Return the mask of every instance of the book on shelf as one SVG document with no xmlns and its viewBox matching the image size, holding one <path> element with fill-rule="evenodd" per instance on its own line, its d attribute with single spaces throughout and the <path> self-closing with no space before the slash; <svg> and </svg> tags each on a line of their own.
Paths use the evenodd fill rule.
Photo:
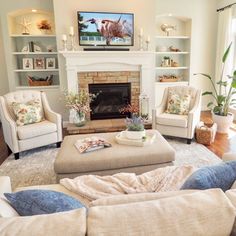
<svg viewBox="0 0 236 236">
<path fill-rule="evenodd" d="M 93 136 L 88 138 L 82 139 L 78 139 L 74 144 L 76 148 L 77 148 L 80 153 L 85 153 L 90 152 L 101 149 L 107 148 L 112 146 L 111 144 L 104 139 L 100 137 Z"/>
</svg>

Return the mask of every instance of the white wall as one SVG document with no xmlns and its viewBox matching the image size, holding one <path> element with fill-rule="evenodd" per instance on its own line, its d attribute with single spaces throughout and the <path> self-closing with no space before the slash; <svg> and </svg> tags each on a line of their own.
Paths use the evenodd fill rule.
<svg viewBox="0 0 236 236">
<path fill-rule="evenodd" d="M 6 66 L 4 52 L 4 48 L 2 36 L 2 30 L 1 19 L 0 21 L 0 67 L 1 65 L 0 74 L 0 96 L 6 94 L 8 91 L 9 93 L 9 88 L 7 76 Z"/>
<path fill-rule="evenodd" d="M 217 8 L 221 8 L 228 5 L 235 3 L 235 0 L 216 0 L 217 2 Z"/>
<path fill-rule="evenodd" d="M 204 91 L 207 90 L 211 90 L 210 82 L 204 79 L 200 79 L 200 77 L 193 76 L 193 73 L 197 73 L 200 72 L 210 74 L 214 79 L 215 63 L 215 56 L 217 28 L 217 16 L 216 9 L 218 1 L 213 0 L 177 0 L 179 1 L 167 0 L 164 1 L 160 0 L 156 0 L 156 14 L 158 15 L 170 13 L 174 15 L 187 17 L 192 19 L 192 28 L 191 51 L 191 66 L 190 85 L 200 88 Z M 208 109 L 205 107 L 209 100 L 209 97 L 203 97 L 203 103 L 202 110 Z"/>
</svg>

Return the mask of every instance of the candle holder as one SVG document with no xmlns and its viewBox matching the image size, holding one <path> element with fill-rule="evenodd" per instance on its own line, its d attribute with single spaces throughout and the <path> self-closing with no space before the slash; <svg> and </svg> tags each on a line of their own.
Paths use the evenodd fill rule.
<svg viewBox="0 0 236 236">
<path fill-rule="evenodd" d="M 69 34 L 70 39 L 71 43 L 71 50 L 74 51 L 76 50 L 75 45 L 75 38 L 74 34 Z"/>
<path fill-rule="evenodd" d="M 139 107 L 140 115 L 146 122 L 149 118 L 149 96 L 148 98 L 147 94 L 143 93 L 141 93 L 139 97 Z"/>
<path fill-rule="evenodd" d="M 138 35 L 139 39 L 139 50 L 142 51 L 143 51 L 143 35 L 141 34 Z"/>
<path fill-rule="evenodd" d="M 146 39 L 145 41 L 146 45 L 146 51 L 149 51 L 149 48 L 150 40 Z"/>
<path fill-rule="evenodd" d="M 67 39 L 62 39 L 63 46 L 62 50 L 65 51 L 67 51 Z"/>
</svg>

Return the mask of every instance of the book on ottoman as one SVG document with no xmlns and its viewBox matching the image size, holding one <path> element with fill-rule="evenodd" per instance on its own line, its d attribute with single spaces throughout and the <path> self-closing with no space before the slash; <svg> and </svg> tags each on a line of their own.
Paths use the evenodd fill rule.
<svg viewBox="0 0 236 236">
<path fill-rule="evenodd" d="M 92 137 L 83 139 L 79 139 L 75 142 L 75 146 L 78 150 L 81 153 L 85 153 L 101 149 L 109 147 L 111 147 L 111 144 L 109 143 L 104 139 L 99 137 L 93 136 Z"/>
</svg>

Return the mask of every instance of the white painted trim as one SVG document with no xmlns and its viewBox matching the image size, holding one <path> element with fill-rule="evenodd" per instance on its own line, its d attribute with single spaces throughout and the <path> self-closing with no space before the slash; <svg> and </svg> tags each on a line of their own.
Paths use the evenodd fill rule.
<svg viewBox="0 0 236 236">
<path fill-rule="evenodd" d="M 110 71 L 140 71 L 140 88 L 141 92 L 145 92 L 149 96 L 150 106 L 150 114 L 155 105 L 155 52 L 147 51 L 59 51 L 59 53 L 63 55 L 66 61 L 67 86 L 68 91 L 77 92 L 79 88 L 78 85 L 78 72 Z"/>
</svg>

